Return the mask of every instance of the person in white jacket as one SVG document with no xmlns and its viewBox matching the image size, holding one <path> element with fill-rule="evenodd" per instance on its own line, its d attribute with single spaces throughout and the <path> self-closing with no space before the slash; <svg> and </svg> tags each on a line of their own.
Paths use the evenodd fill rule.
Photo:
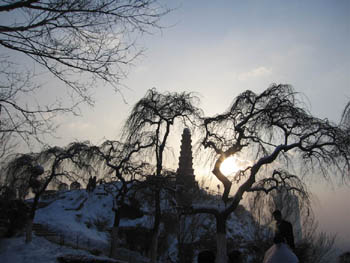
<svg viewBox="0 0 350 263">
<path fill-rule="evenodd" d="M 263 263 L 299 263 L 299 261 L 297 257 L 286 243 L 282 235 L 278 234 L 277 233 L 274 239 L 274 243 L 266 252 L 264 258 Z"/>
</svg>

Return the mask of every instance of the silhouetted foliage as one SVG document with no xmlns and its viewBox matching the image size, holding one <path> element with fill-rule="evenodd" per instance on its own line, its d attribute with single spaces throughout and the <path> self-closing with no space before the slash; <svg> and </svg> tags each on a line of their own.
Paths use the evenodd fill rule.
<svg viewBox="0 0 350 263">
<path fill-rule="evenodd" d="M 14 156 L 9 162 L 5 171 L 6 177 L 6 185 L 10 188 L 19 193 L 19 198 L 24 200 L 30 188 L 34 194 L 34 198 L 31 206 L 28 220 L 32 222 L 27 223 L 27 236 L 26 241 L 31 242 L 31 227 L 39 201 L 40 197 L 45 191 L 50 183 L 54 180 L 60 181 L 60 179 L 64 178 L 69 181 L 75 181 L 77 172 L 80 171 L 88 171 L 92 168 L 85 160 L 89 153 L 88 151 L 89 147 L 86 143 L 70 143 L 68 146 L 63 148 L 59 147 L 51 147 L 46 149 L 39 153 L 25 154 L 19 154 Z M 47 170 L 43 171 L 45 167 Z"/>
<path fill-rule="evenodd" d="M 7 230 L 6 236 L 11 237 L 23 230 L 27 221 L 28 215 L 30 210 L 28 205 L 22 200 L 11 199 L 7 199 L 6 196 L 0 195 L 0 209 L 1 211 L 0 220 L 4 223 Z"/>
<path fill-rule="evenodd" d="M 135 104 L 125 124 L 123 131 L 123 136 L 124 140 L 130 142 L 147 140 L 147 138 L 152 138 L 152 144 L 148 149 L 149 154 L 148 159 L 155 160 L 156 168 L 153 179 L 155 208 L 155 218 L 154 222 L 151 252 L 151 262 L 156 262 L 157 254 L 159 229 L 161 216 L 160 195 L 162 188 L 161 178 L 163 175 L 163 163 L 164 153 L 167 145 L 170 132 L 172 127 L 176 121 L 181 121 L 184 125 L 189 124 L 194 124 L 201 114 L 201 110 L 196 105 L 198 98 L 191 93 L 169 93 L 171 92 L 159 93 L 156 89 L 152 89 L 147 92 L 145 96 Z"/>
<path fill-rule="evenodd" d="M 221 236 L 217 254 L 222 258 L 216 259 L 218 263 L 225 262 L 226 250 L 226 243 L 225 238 L 227 218 L 238 206 L 244 194 L 248 192 L 261 191 L 268 193 L 275 190 L 282 186 L 289 191 L 296 192 L 301 191 L 299 181 L 302 176 L 313 171 L 320 171 L 321 175 L 325 178 L 336 173 L 344 177 L 349 177 L 350 167 L 350 148 L 349 139 L 345 131 L 327 120 L 322 120 L 310 115 L 301 103 L 291 86 L 281 84 L 272 86 L 260 94 L 256 94 L 249 90 L 242 93 L 235 99 L 227 111 L 212 117 L 204 118 L 202 126 L 204 135 L 202 139 L 202 146 L 209 151 L 214 161 L 213 173 L 219 181 L 223 184 L 224 188 L 222 199 L 225 204 L 224 208 L 219 209 L 214 207 L 194 206 L 191 213 L 210 213 L 216 217 L 217 231 Z M 230 156 L 244 154 L 252 157 L 249 164 L 232 177 L 225 176 L 220 169 L 222 162 Z M 300 168 L 300 172 L 293 175 L 289 170 L 292 164 Z M 238 184 L 238 188 L 233 195 L 229 197 L 232 183 Z"/>
<path fill-rule="evenodd" d="M 99 169 L 99 175 L 106 184 L 104 187 L 107 192 L 113 196 L 113 204 L 114 218 L 111 236 L 110 257 L 114 258 L 117 254 L 118 242 L 118 231 L 120 219 L 124 216 L 129 216 L 136 217 L 141 216 L 142 212 L 139 210 L 130 193 L 135 186 L 145 175 L 149 166 L 148 163 L 141 161 L 139 157 L 142 156 L 143 151 L 152 145 L 153 141 L 146 139 L 142 142 L 137 141 L 124 143 L 119 141 L 108 140 L 104 142 L 99 146 L 92 146 L 89 151 L 91 155 L 86 160 Z"/>
</svg>

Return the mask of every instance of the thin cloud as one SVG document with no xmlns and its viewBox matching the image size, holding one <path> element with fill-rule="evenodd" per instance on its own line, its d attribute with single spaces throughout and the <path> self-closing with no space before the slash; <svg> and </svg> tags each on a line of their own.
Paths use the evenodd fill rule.
<svg viewBox="0 0 350 263">
<path fill-rule="evenodd" d="M 268 76 L 272 74 L 272 70 L 266 67 L 262 66 L 260 67 L 259 67 L 247 72 L 240 73 L 237 75 L 237 79 L 240 81 L 245 81 L 249 80 L 253 78 L 258 78 Z"/>
</svg>

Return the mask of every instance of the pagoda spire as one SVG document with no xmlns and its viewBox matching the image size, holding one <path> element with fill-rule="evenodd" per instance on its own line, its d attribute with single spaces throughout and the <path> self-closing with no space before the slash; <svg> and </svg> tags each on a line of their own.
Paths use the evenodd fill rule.
<svg viewBox="0 0 350 263">
<path fill-rule="evenodd" d="M 191 133 L 189 129 L 185 128 L 183 131 L 181 142 L 180 154 L 179 161 L 179 166 L 177 170 L 176 179 L 176 183 L 179 184 L 183 185 L 185 188 L 189 189 L 195 187 L 197 184 L 195 180 L 195 178 L 193 166 L 192 147 L 191 142 L 192 142 L 191 137 Z"/>
</svg>

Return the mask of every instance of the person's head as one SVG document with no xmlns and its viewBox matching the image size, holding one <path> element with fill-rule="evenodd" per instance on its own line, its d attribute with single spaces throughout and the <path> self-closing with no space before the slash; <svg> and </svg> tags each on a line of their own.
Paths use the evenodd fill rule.
<svg viewBox="0 0 350 263">
<path fill-rule="evenodd" d="M 215 256 L 214 252 L 213 252 L 209 250 L 205 250 L 207 251 L 203 251 L 198 254 L 198 263 L 214 263 L 215 261 Z"/>
<path fill-rule="evenodd" d="M 273 216 L 275 220 L 279 222 L 280 221 L 282 220 L 282 215 L 280 210 L 276 210 L 273 212 Z"/>
</svg>

